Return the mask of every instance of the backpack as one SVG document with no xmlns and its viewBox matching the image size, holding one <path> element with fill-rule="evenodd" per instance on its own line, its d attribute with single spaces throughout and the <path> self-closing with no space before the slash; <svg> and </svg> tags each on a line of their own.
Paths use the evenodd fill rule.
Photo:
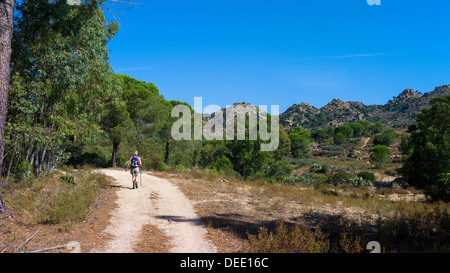
<svg viewBox="0 0 450 273">
<path fill-rule="evenodd" d="M 138 167 L 139 165 L 139 157 L 137 156 L 133 156 L 131 164 L 132 167 Z"/>
</svg>

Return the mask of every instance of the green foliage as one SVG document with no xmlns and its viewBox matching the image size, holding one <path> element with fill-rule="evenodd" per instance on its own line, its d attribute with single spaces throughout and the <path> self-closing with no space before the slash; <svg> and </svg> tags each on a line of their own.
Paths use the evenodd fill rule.
<svg viewBox="0 0 450 273">
<path fill-rule="evenodd" d="M 286 161 L 274 161 L 270 166 L 269 172 L 267 173 L 267 177 L 272 179 L 279 180 L 290 175 L 290 174 L 294 168 Z"/>
<path fill-rule="evenodd" d="M 341 134 L 343 135 L 347 138 L 353 137 L 353 130 L 351 126 L 347 125 L 342 125 L 344 126 L 340 126 L 335 129 L 335 135 L 340 133 Z"/>
<path fill-rule="evenodd" d="M 234 173 L 233 166 L 232 162 L 225 156 L 223 155 L 221 158 L 217 159 L 213 166 L 215 168 L 219 171 L 223 172 L 226 174 L 230 174 Z"/>
<path fill-rule="evenodd" d="M 370 182 L 374 182 L 375 181 L 375 177 L 374 173 L 370 172 L 360 172 L 356 175 L 359 177 L 360 177 L 366 181 Z"/>
<path fill-rule="evenodd" d="M 320 173 L 327 174 L 332 171 L 333 166 L 326 164 L 317 163 L 313 163 L 311 166 L 310 172 Z"/>
<path fill-rule="evenodd" d="M 328 139 L 332 139 L 334 135 L 334 130 L 336 130 L 332 127 L 330 127 L 326 129 L 320 129 L 311 133 L 312 138 L 316 141 L 323 141 Z"/>
<path fill-rule="evenodd" d="M 289 136 L 284 130 L 283 126 L 279 124 L 279 144 L 278 148 L 274 151 L 274 156 L 275 160 L 283 160 L 288 159 L 291 153 L 291 141 Z"/>
<path fill-rule="evenodd" d="M 14 172 L 14 177 L 16 182 L 19 182 L 23 180 L 26 176 L 30 166 L 26 160 L 22 160 L 18 165 Z"/>
<path fill-rule="evenodd" d="M 317 151 L 313 153 L 313 155 L 320 156 L 324 156 L 329 157 L 338 156 L 344 154 L 344 150 L 342 146 L 335 145 L 331 144 L 321 144 L 320 147 L 320 151 Z"/>
<path fill-rule="evenodd" d="M 309 139 L 311 135 L 310 131 L 307 129 L 302 128 L 301 126 L 297 126 L 297 127 L 291 129 L 289 132 L 288 137 L 289 135 L 291 149 L 291 153 L 294 158 L 299 158 L 308 156 L 310 152 L 310 144 Z"/>
<path fill-rule="evenodd" d="M 373 134 L 377 134 L 382 132 L 383 130 L 383 126 L 380 122 L 376 122 L 371 128 L 371 133 Z"/>
<path fill-rule="evenodd" d="M 106 23 L 99 1 L 92 2 L 88 5 L 70 6 L 64 1 L 49 1 L 31 0 L 17 2 L 14 32 L 12 44 L 11 81 L 5 139 L 13 141 L 6 143 L 5 151 L 20 151 L 26 161 L 30 163 L 33 161 L 32 169 L 37 177 L 41 172 L 48 173 L 59 162 L 66 160 L 71 154 L 65 150 L 74 145 L 84 145 L 100 135 L 100 127 L 98 123 L 104 106 L 103 100 L 114 95 L 113 75 L 108 58 L 107 42 L 117 33 L 117 23 Z M 14 153 L 4 161 L 6 165 L 19 159 Z"/>
<path fill-rule="evenodd" d="M 388 129 L 380 135 L 376 135 L 374 138 L 374 145 L 382 145 L 389 146 L 393 143 L 395 139 L 398 135 L 395 131 L 394 129 Z"/>
<path fill-rule="evenodd" d="M 347 141 L 347 137 L 341 132 L 339 132 L 335 134 L 333 138 L 334 144 L 339 145 L 343 144 Z"/>
<path fill-rule="evenodd" d="M 417 116 L 419 130 L 413 132 L 405 145 L 408 149 L 408 153 L 404 158 L 404 165 L 401 170 L 402 174 L 409 183 L 415 187 L 425 190 L 423 191 L 434 200 L 439 200 L 450 201 L 450 188 L 448 182 L 441 178 L 450 172 L 450 95 L 431 99 L 431 109 L 426 108 L 422 109 Z"/>
<path fill-rule="evenodd" d="M 378 168 L 380 168 L 385 164 L 391 161 L 390 157 L 391 153 L 390 148 L 384 145 L 376 145 L 371 151 L 370 159 L 371 163 L 375 164 Z"/>
<path fill-rule="evenodd" d="M 73 175 L 67 174 L 69 175 L 62 175 L 60 178 L 60 180 L 68 183 L 76 185 L 74 184 L 76 184 L 75 177 Z"/>
<path fill-rule="evenodd" d="M 363 135 L 365 128 L 361 123 L 352 123 L 348 125 L 352 128 L 353 132 L 353 136 L 355 137 L 359 137 L 363 136 Z"/>
<path fill-rule="evenodd" d="M 353 175 L 345 171 L 342 170 L 337 173 L 330 175 L 327 182 L 332 184 L 335 185 L 339 185 L 347 183 L 349 183 L 350 179 L 354 179 Z"/>
<path fill-rule="evenodd" d="M 401 137 L 401 142 L 399 146 L 399 150 L 405 155 L 410 155 L 413 149 L 413 145 L 412 144 L 410 135 L 403 133 Z"/>
</svg>

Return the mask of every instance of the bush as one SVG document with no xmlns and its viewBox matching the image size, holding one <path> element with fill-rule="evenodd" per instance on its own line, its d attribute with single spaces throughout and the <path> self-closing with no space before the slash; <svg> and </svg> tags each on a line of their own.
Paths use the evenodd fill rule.
<svg viewBox="0 0 450 273">
<path fill-rule="evenodd" d="M 343 147 L 336 145 L 321 145 L 320 147 L 321 151 L 317 152 L 314 152 L 314 155 L 319 156 L 328 156 L 326 157 L 338 156 L 344 154 L 344 150 Z"/>
<path fill-rule="evenodd" d="M 375 177 L 374 173 L 370 172 L 361 172 L 356 175 L 359 177 L 360 177 L 365 180 L 370 182 L 374 182 L 375 181 Z"/>
<path fill-rule="evenodd" d="M 330 175 L 327 182 L 335 185 L 339 185 L 343 184 L 348 183 L 349 179 L 353 179 L 353 175 L 345 171 L 338 171 L 340 172 Z"/>
<path fill-rule="evenodd" d="M 290 166 L 288 162 L 286 161 L 279 161 L 272 164 L 271 163 L 270 169 L 267 175 L 269 178 L 273 178 L 277 180 L 281 179 L 280 178 L 289 176 L 292 171 L 295 168 L 291 166 Z"/>
<path fill-rule="evenodd" d="M 175 169 L 181 171 L 185 171 L 186 169 L 183 164 L 179 164 L 175 166 Z"/>
<path fill-rule="evenodd" d="M 450 227 L 450 217 L 448 213 L 448 206 L 441 202 L 431 205 L 419 204 L 409 205 L 393 211 L 391 214 L 378 218 L 376 225 L 379 232 L 379 243 L 389 249 L 394 249 L 399 252 L 423 252 L 434 249 L 448 249 L 450 245 L 449 233 Z"/>
<path fill-rule="evenodd" d="M 217 170 L 226 174 L 230 174 L 234 173 L 233 166 L 232 162 L 227 157 L 223 155 L 221 158 L 217 159 L 215 163 L 213 164 L 213 168 L 216 168 Z"/>
<path fill-rule="evenodd" d="M 257 235 L 252 235 L 248 233 L 248 240 L 244 249 L 245 252 L 254 253 L 327 253 L 329 250 L 329 242 L 324 234 L 317 227 L 315 231 L 312 231 L 304 225 L 297 225 L 290 227 L 285 224 L 283 220 L 278 220 L 275 232 L 268 232 L 267 228 L 261 228 Z"/>
<path fill-rule="evenodd" d="M 15 170 L 14 175 L 14 179 L 15 177 L 16 182 L 20 182 L 21 181 L 25 178 L 27 173 L 29 169 L 29 165 L 27 161 L 25 160 L 24 160 L 20 162 Z"/>
<path fill-rule="evenodd" d="M 326 174 L 330 172 L 333 167 L 331 165 L 318 163 L 313 163 L 311 167 L 310 172 Z"/>
<path fill-rule="evenodd" d="M 60 178 L 61 181 L 64 181 L 70 184 L 74 184 L 74 185 L 76 184 L 75 179 L 73 175 L 62 175 Z"/>
</svg>

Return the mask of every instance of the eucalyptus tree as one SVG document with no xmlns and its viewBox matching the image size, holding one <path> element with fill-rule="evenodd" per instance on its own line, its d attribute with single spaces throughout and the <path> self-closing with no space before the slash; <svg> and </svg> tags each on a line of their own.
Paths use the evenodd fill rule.
<svg viewBox="0 0 450 273">
<path fill-rule="evenodd" d="M 105 99 L 114 95 L 113 74 L 109 61 L 108 43 L 118 31 L 117 22 L 106 22 L 101 5 L 105 1 L 87 1 L 80 5 L 67 5 L 67 1 L 27 0 L 17 5 L 17 15 L 15 19 L 11 64 L 12 69 L 11 96 L 6 123 L 6 132 L 10 135 L 7 143 L 9 163 L 19 160 L 27 162 L 36 175 L 49 171 L 59 162 L 70 156 L 65 150 L 66 146 L 76 141 L 83 142 L 97 135 L 100 131 L 99 122 Z"/>
</svg>

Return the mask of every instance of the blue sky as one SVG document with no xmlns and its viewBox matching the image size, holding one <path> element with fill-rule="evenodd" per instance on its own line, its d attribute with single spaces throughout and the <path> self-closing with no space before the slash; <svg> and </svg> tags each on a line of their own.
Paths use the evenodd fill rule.
<svg viewBox="0 0 450 273">
<path fill-rule="evenodd" d="M 195 96 L 203 96 L 203 107 L 209 104 L 216 104 L 222 107 L 243 101 L 257 105 L 279 105 L 281 113 L 293 104 L 304 102 L 320 108 L 336 97 L 346 101 L 360 101 L 366 104 L 384 104 L 405 89 L 410 88 L 422 92 L 432 91 L 435 87 L 450 83 L 450 23 L 449 18 L 450 0 L 381 0 L 381 6 L 369 6 L 365 0 L 288 0 L 268 1 L 238 0 L 137 0 L 141 4 L 136 8 L 122 11 L 120 31 L 109 44 L 111 65 L 116 73 L 126 74 L 139 80 L 154 83 L 166 99 L 175 99 L 193 104 Z"/>
</svg>

